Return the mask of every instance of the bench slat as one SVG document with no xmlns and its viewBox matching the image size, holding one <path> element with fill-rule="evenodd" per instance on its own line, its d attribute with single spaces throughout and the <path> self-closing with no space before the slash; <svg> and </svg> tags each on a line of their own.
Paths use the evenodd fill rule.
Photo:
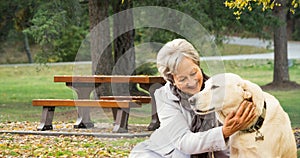
<svg viewBox="0 0 300 158">
<path fill-rule="evenodd" d="M 100 99 L 109 100 L 136 100 L 141 102 L 142 103 L 150 103 L 151 101 L 151 97 L 149 96 L 100 96 Z"/>
<path fill-rule="evenodd" d="M 119 75 L 120 76 L 112 75 L 91 75 L 93 76 L 88 75 L 83 76 L 65 75 L 55 75 L 54 78 L 54 82 L 69 82 L 76 83 L 74 82 L 85 83 L 130 83 L 128 82 L 137 83 L 165 83 L 165 81 L 162 77 L 158 76 L 129 76 Z"/>
<path fill-rule="evenodd" d="M 104 99 L 96 100 L 81 100 L 63 99 L 35 99 L 33 100 L 32 101 L 32 105 L 35 106 L 71 106 L 90 107 L 94 107 L 113 108 L 128 108 L 141 107 L 141 101 L 135 100 L 102 100 Z"/>
</svg>

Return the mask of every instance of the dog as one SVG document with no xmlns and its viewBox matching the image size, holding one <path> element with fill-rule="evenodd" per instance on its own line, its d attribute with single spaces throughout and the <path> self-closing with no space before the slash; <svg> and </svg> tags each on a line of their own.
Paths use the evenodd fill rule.
<svg viewBox="0 0 300 158">
<path fill-rule="evenodd" d="M 236 111 L 243 100 L 250 100 L 256 105 L 256 116 L 257 116 L 251 125 L 245 129 L 237 132 L 230 136 L 229 142 L 230 144 L 230 157 L 235 158 L 297 158 L 297 150 L 295 138 L 292 129 L 290 120 L 286 112 L 285 112 L 276 98 L 268 93 L 263 91 L 258 85 L 247 80 L 242 79 L 240 76 L 232 73 L 224 73 L 215 75 L 210 78 L 205 82 L 205 86 L 203 90 L 193 95 L 189 100 L 192 108 L 197 114 L 201 115 L 216 112 L 218 120 L 223 124 L 227 115 L 233 111 Z"/>
</svg>

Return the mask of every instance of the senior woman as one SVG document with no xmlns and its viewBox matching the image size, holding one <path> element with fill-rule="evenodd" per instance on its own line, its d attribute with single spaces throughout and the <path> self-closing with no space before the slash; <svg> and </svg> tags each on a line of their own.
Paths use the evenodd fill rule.
<svg viewBox="0 0 300 158">
<path fill-rule="evenodd" d="M 229 157 L 229 152 L 227 143 L 228 137 L 237 131 L 243 129 L 248 126 L 255 116 L 254 112 L 255 106 L 250 102 L 245 101 L 241 103 L 239 110 L 235 113 L 231 113 L 226 119 L 223 126 L 217 121 L 215 112 L 204 116 L 195 115 L 188 102 L 188 98 L 192 95 L 200 91 L 204 88 L 204 83 L 208 78 L 202 71 L 200 67 L 199 55 L 195 48 L 190 43 L 183 39 L 176 39 L 165 44 L 160 50 L 157 56 L 157 66 L 160 73 L 167 82 L 163 87 L 155 91 L 155 96 L 158 116 L 161 123 L 160 128 L 153 132 L 148 140 L 140 143 L 134 147 L 130 154 L 129 158 L 140 158 L 172 157 L 176 158 L 195 157 Z"/>
</svg>

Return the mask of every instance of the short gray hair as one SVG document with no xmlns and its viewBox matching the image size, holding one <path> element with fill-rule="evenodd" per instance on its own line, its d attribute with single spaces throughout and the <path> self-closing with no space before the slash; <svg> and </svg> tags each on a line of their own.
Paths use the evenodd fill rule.
<svg viewBox="0 0 300 158">
<path fill-rule="evenodd" d="M 167 43 L 161 48 L 157 55 L 157 67 L 160 74 L 164 79 L 173 82 L 173 79 L 172 74 L 176 73 L 177 67 L 183 58 L 184 57 L 191 59 L 196 63 L 194 64 L 200 65 L 200 61 L 198 52 L 197 51 L 193 46 L 193 45 L 184 39 L 174 39 L 174 40 Z"/>
</svg>

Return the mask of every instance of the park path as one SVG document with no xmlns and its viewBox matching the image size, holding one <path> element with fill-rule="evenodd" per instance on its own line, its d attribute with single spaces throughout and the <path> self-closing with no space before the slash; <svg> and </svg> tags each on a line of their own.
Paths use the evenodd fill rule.
<svg viewBox="0 0 300 158">
<path fill-rule="evenodd" d="M 260 47 L 269 48 L 273 49 L 273 41 L 271 40 L 263 40 L 256 38 L 243 38 L 237 37 L 231 36 L 233 37 L 228 37 L 228 39 L 225 43 L 241 45 L 255 46 Z M 236 55 L 220 56 L 206 57 L 202 57 L 202 60 L 236 60 L 255 59 L 274 59 L 274 52 L 269 52 L 271 53 L 257 54 L 252 54 Z M 300 59 L 300 42 L 298 41 L 288 41 L 288 59 Z"/>
</svg>

